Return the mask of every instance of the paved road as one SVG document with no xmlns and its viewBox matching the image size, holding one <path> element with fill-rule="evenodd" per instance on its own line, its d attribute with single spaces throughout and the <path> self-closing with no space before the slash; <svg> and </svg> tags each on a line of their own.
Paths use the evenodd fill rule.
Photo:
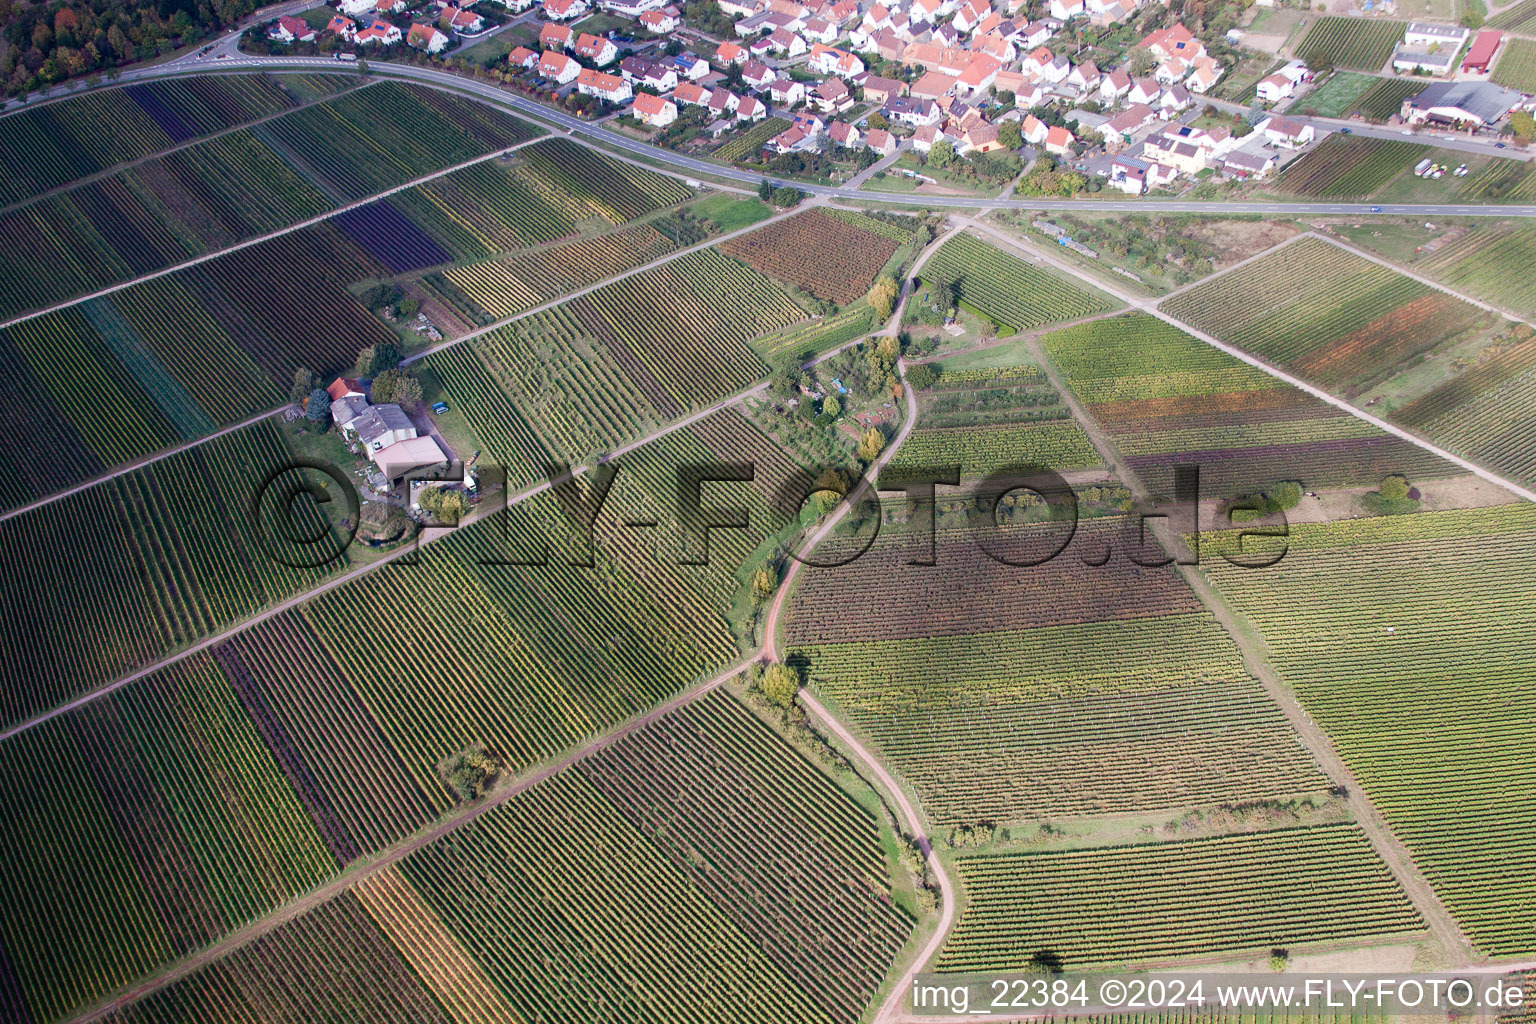
<svg viewBox="0 0 1536 1024">
<path fill-rule="evenodd" d="M 1026 198 L 1020 199 L 866 192 L 844 186 L 824 186 L 774 179 L 774 184 L 795 187 L 816 196 L 926 208 L 955 207 L 978 210 L 1013 209 L 1052 211 L 1152 212 L 1221 214 L 1270 213 L 1288 216 L 1313 215 L 1381 215 L 1536 217 L 1536 205 L 1396 204 L 1255 201 L 1123 200 Z M 474 96 L 560 128 L 574 136 L 580 136 L 696 176 L 710 176 L 755 186 L 762 176 L 658 147 L 643 141 L 607 131 L 590 122 L 482 82 L 430 68 L 403 64 L 369 63 L 369 72 L 380 77 L 403 78 Z M 344 72 L 351 67 L 329 58 L 234 54 L 220 61 L 212 58 L 218 53 L 233 54 L 238 37 L 231 35 L 216 43 L 216 54 L 202 60 L 186 58 L 171 63 L 124 72 L 115 82 L 121 83 L 219 71 L 264 69 Z"/>
</svg>

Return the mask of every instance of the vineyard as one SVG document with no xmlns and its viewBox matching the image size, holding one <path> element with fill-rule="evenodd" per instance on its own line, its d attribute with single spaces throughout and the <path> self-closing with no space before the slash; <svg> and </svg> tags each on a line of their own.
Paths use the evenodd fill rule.
<svg viewBox="0 0 1536 1024">
<path fill-rule="evenodd" d="M 746 131 L 734 134 L 730 140 L 713 152 L 713 156 L 718 159 L 730 163 L 754 161 L 758 159 L 765 144 L 772 138 L 791 127 L 791 122 L 781 117 L 768 117 Z"/>
<path fill-rule="evenodd" d="M 1536 170 L 1527 162 L 1500 158 L 1488 161 L 1481 169 L 1473 172 L 1456 194 L 1456 198 L 1462 200 L 1507 201 L 1512 202 L 1529 200 L 1536 197 Z"/>
<path fill-rule="evenodd" d="M 1536 90 L 1536 40 L 1509 38 L 1504 44 L 1504 51 L 1492 73 L 1492 81 L 1528 93 Z"/>
<path fill-rule="evenodd" d="M 1536 280 L 1526 270 L 1536 258 L 1536 231 L 1521 223 L 1474 224 L 1457 238 L 1438 246 L 1430 253 L 1415 260 L 1413 266 L 1419 273 L 1436 278 L 1457 289 L 1528 315 L 1536 311 Z"/>
<path fill-rule="evenodd" d="M 1523 32 L 1529 32 L 1536 24 L 1536 0 L 1529 1 L 1517 4 L 1489 19 L 1487 23 L 1490 27 Z"/>
<path fill-rule="evenodd" d="M 1262 574 L 1248 573 L 1212 559 L 1202 562 L 1215 585 L 1263 634 L 1275 664 L 1310 716 L 1320 724 L 1453 915 L 1484 955 L 1526 958 L 1536 951 L 1536 929 L 1528 909 L 1536 904 L 1536 879 L 1508 868 L 1536 856 L 1536 821 L 1529 795 L 1529 725 L 1536 706 L 1527 678 L 1528 639 L 1535 624 L 1526 581 L 1535 567 L 1536 516 L 1528 505 L 1521 504 L 1291 527 L 1288 558 Z M 1433 587 L 1402 586 L 1411 574 L 1435 580 Z M 1464 713 L 1469 706 L 1482 709 L 1474 721 Z"/>
<path fill-rule="evenodd" d="M 1170 314 L 1331 390 L 1365 385 L 1391 374 L 1403 361 L 1484 324 L 1489 317 L 1473 306 L 1319 238 L 1305 238 L 1166 301 L 1163 308 Z M 1232 295 L 1244 295 L 1244 302 L 1232 303 Z"/>
<path fill-rule="evenodd" d="M 1289 194 L 1327 198 L 1362 198 L 1372 195 L 1408 169 L 1430 150 L 1428 146 L 1411 142 L 1345 135 L 1335 133 L 1284 170 L 1275 184 L 1278 189 Z"/>
<path fill-rule="evenodd" d="M 930 466 L 960 465 L 964 476 L 982 476 L 1011 465 L 1040 465 L 1059 471 L 1099 466 L 1103 463 L 1088 437 L 1076 423 L 1067 420 L 1021 425 L 966 427 L 915 430 L 903 443 L 893 465 Z"/>
<path fill-rule="evenodd" d="M 1201 496 L 1233 498 L 1263 491 L 1282 481 L 1301 481 L 1307 488 L 1370 485 L 1391 473 L 1405 473 L 1413 480 L 1454 475 L 1454 467 L 1410 443 L 1346 419 L 1346 414 L 1151 317 L 1134 316 L 1097 321 L 1048 334 L 1041 340 L 1052 360 L 1067 373 L 1070 384 L 1125 454 L 1125 460 L 1156 496 L 1171 497 L 1173 466 L 1181 463 L 1199 466 Z"/>
<path fill-rule="evenodd" d="M 753 346 L 765 360 L 790 353 L 803 361 L 869 334 L 876 329 L 873 308 L 862 306 L 833 315 L 808 321 L 784 330 L 762 336 L 754 341 Z"/>
<path fill-rule="evenodd" d="M 1400 114 L 1402 102 L 1407 98 L 1418 95 L 1425 87 L 1423 82 L 1408 78 L 1378 78 L 1374 87 L 1362 95 L 1356 103 L 1356 108 L 1369 119 L 1378 123 L 1386 122 Z"/>
<path fill-rule="evenodd" d="M 937 279 L 946 279 L 955 284 L 960 302 L 995 323 L 1002 334 L 1014 333 L 1054 321 L 1074 319 L 1113 309 L 1109 299 L 1086 292 L 1012 255 L 1007 254 L 967 234 L 959 234 L 944 244 L 924 264 L 924 284 L 931 288 Z"/>
<path fill-rule="evenodd" d="M 1022 970 L 1043 952 L 1068 969 L 1127 961 L 1150 962 L 1221 953 L 1259 953 L 1317 942 L 1371 938 L 1421 930 L 1422 920 L 1357 826 L 1341 824 L 1133 846 L 964 859 L 959 862 L 960 877 L 970 899 L 938 959 L 940 971 Z"/>
<path fill-rule="evenodd" d="M 791 218 L 779 220 L 722 244 L 722 250 L 774 278 L 843 307 L 864 296 L 877 275 L 900 246 L 900 241 L 862 228 L 820 210 L 810 210 Z"/>
<path fill-rule="evenodd" d="M 716 534 L 707 566 L 683 566 L 639 543 L 621 521 L 604 523 L 595 542 L 596 570 L 576 572 L 559 560 L 546 567 L 486 569 L 559 534 L 557 503 L 545 494 L 517 506 L 505 524 L 491 520 L 462 528 L 420 553 L 422 564 L 370 572 L 1 744 L 5 862 L 0 869 L 0 939 L 36 1019 L 53 1019 L 265 913 L 350 864 L 404 838 L 453 806 L 437 766 L 468 743 L 481 743 L 514 774 L 569 749 L 727 665 L 738 649 L 726 621 L 740 562 L 757 544 L 756 534 Z M 58 610 L 67 594 L 38 609 L 39 593 L 6 606 L 7 622 L 45 615 L 60 636 L 36 641 L 61 656 L 72 635 L 152 644 L 151 624 L 179 619 L 191 630 L 240 597 L 239 574 L 271 565 L 241 537 L 213 537 L 221 514 L 219 496 L 185 495 L 161 512 L 151 494 L 140 511 L 97 525 L 97 536 L 138 531 L 139 545 L 127 553 L 83 539 L 81 560 L 123 565 L 123 579 L 138 584 L 135 560 L 154 576 L 142 585 L 162 606 L 153 610 L 101 572 L 67 569 L 70 579 L 91 581 L 95 623 L 73 622 Z M 643 508 L 671 509 L 676 465 L 750 459 L 759 476 L 731 498 L 746 505 L 756 530 L 786 521 L 777 496 L 793 467 L 742 416 L 715 414 L 626 459 L 610 503 L 626 517 Z M 862 965 L 810 969 L 840 1020 L 879 980 L 873 965 L 904 939 L 907 924 L 873 893 L 856 901 L 840 887 L 838 899 L 868 922 Z M 64 685 L 29 652 L 30 681 L 6 683 L 10 715 L 64 698 Z M 164 557 L 172 544 L 197 560 L 193 567 Z M 785 955 L 819 956 L 812 944 L 797 940 Z M 162 487 L 169 489 L 174 460 L 163 460 Z M 770 786 L 782 798 L 810 784 Z M 865 878 L 884 886 L 865 852 Z M 79 772 L 53 772 L 58 762 L 84 765 Z M 725 784 L 704 784 L 700 794 L 729 791 Z M 615 801 L 638 799 L 615 787 Z"/>
<path fill-rule="evenodd" d="M 1368 20 L 1334 16 L 1325 16 L 1317 19 L 1302 40 L 1293 47 L 1294 52 L 1316 65 L 1326 63 L 1333 67 L 1372 72 L 1378 71 L 1384 66 L 1403 37 L 1405 23 L 1400 21 Z"/>
<path fill-rule="evenodd" d="M 0 201 L 10 205 L 130 160 L 138 159 L 189 140 L 290 109 L 299 102 L 285 87 L 288 78 L 262 75 L 240 75 L 166 80 L 99 92 L 27 110 L 0 119 Z M 112 131 L 101 131 L 102 125 L 112 125 Z"/>
<path fill-rule="evenodd" d="M 531 137 L 535 129 L 471 101 L 453 100 L 433 91 L 386 83 L 351 92 L 145 162 L 113 175 L 0 215 L 0 237 L 6 241 L 0 264 L 0 316 L 9 316 L 97 289 L 271 232 L 438 169 Z"/>
</svg>

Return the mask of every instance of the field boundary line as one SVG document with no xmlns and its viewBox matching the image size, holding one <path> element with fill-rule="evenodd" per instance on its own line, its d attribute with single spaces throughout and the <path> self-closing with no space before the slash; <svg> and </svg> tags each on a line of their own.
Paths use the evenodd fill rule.
<svg viewBox="0 0 1536 1024">
<path fill-rule="evenodd" d="M 1536 492 L 1498 475 L 1482 466 L 1446 450 L 1421 437 L 1365 411 L 1250 354 L 1182 321 L 1159 308 L 1158 302 L 1128 295 L 1116 286 L 1103 286 L 1138 311 L 1152 315 L 1234 358 L 1294 387 L 1391 435 L 1414 445 L 1528 501 L 1536 503 Z M 1016 249 L 1035 254 L 1026 241 L 1010 235 L 993 226 L 969 217 L 956 218 Z M 1042 258 L 1070 274 L 1073 269 L 1047 254 Z"/>
<path fill-rule="evenodd" d="M 168 275 L 324 222 L 335 217 L 453 173 L 499 157 L 505 154 L 545 139 L 545 134 L 505 147 L 500 147 L 480 156 L 417 178 L 282 228 L 101 289 L 45 308 L 22 314 L 0 324 L 3 329 L 121 291 L 132 286 Z"/>
</svg>

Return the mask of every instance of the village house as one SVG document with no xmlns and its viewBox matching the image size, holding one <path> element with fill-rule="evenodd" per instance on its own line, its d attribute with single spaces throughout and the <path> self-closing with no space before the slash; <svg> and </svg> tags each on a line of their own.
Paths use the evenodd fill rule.
<svg viewBox="0 0 1536 1024">
<path fill-rule="evenodd" d="M 1067 21 L 1085 14 L 1086 8 L 1084 0 L 1051 0 L 1049 8 L 1052 17 L 1063 21 Z"/>
<path fill-rule="evenodd" d="M 473 12 L 451 5 L 444 8 L 440 23 L 456 32 L 471 35 L 478 33 L 484 29 L 484 18 Z"/>
<path fill-rule="evenodd" d="M 1192 93 L 1205 94 L 1222 76 L 1224 70 L 1213 58 L 1205 57 L 1196 60 L 1190 73 L 1185 79 L 1184 84 Z"/>
<path fill-rule="evenodd" d="M 805 128 L 798 125 L 793 125 L 768 142 L 768 148 L 779 154 L 801 151 L 814 150 L 818 148 L 816 136 Z"/>
<path fill-rule="evenodd" d="M 561 51 L 570 47 L 574 34 L 573 29 L 568 26 L 551 23 L 547 23 L 542 27 L 539 37 L 540 46 L 546 50 Z"/>
<path fill-rule="evenodd" d="M 1315 137 L 1315 130 L 1311 124 L 1279 116 L 1271 116 L 1258 123 L 1255 127 L 1271 144 L 1289 149 L 1294 149 L 1312 142 Z"/>
<path fill-rule="evenodd" d="M 1075 139 L 1071 132 L 1060 126 L 1050 127 L 1046 137 L 1045 144 L 1045 152 L 1059 156 L 1068 156 Z"/>
<path fill-rule="evenodd" d="M 1131 157 L 1117 156 L 1112 162 L 1108 182 L 1109 186 L 1132 195 L 1141 195 L 1147 191 L 1147 180 L 1149 169 L 1148 162 Z"/>
<path fill-rule="evenodd" d="M 650 10 L 641 14 L 638 21 L 646 31 L 656 34 L 671 33 L 682 25 L 682 19 L 676 15 L 659 10 Z"/>
<path fill-rule="evenodd" d="M 976 56 L 955 80 L 955 93 L 963 97 L 975 95 L 993 87 L 997 77 L 1003 66 L 1001 62 L 990 56 L 984 54 Z"/>
<path fill-rule="evenodd" d="M 748 59 L 748 53 L 745 48 L 734 42 L 725 42 L 716 50 L 715 61 L 722 67 L 727 68 L 745 63 Z"/>
<path fill-rule="evenodd" d="M 341 13 L 355 18 L 367 14 L 372 14 L 376 9 L 374 0 L 341 0 L 336 9 Z"/>
<path fill-rule="evenodd" d="M 1156 102 L 1163 88 L 1151 77 L 1136 80 L 1126 97 L 1126 102 L 1130 104 L 1145 104 L 1149 105 Z"/>
<path fill-rule="evenodd" d="M 611 63 L 618 58 L 618 47 L 608 38 L 587 33 L 582 33 L 577 38 L 574 50 L 576 57 L 592 61 L 598 68 Z"/>
<path fill-rule="evenodd" d="M 539 58 L 538 67 L 540 75 L 553 81 L 557 84 L 563 85 L 575 80 L 583 69 L 576 60 L 568 55 L 553 51 L 547 51 Z"/>
<path fill-rule="evenodd" d="M 721 87 L 715 87 L 711 92 L 707 104 L 712 114 L 717 117 L 736 113 L 743 99 L 729 90 Z"/>
<path fill-rule="evenodd" d="M 416 23 L 411 25 L 406 35 L 407 43 L 414 48 L 434 54 L 442 51 L 449 43 L 449 37 L 435 27 L 427 24 Z"/>
<path fill-rule="evenodd" d="M 1273 153 L 1263 150 L 1256 152 L 1238 150 L 1227 155 L 1222 162 L 1222 172 L 1224 176 L 1241 180 L 1265 177 L 1275 169 L 1277 161 Z"/>
<path fill-rule="evenodd" d="M 331 18 L 327 25 L 326 31 L 342 38 L 350 40 L 355 36 L 356 28 L 355 22 L 350 18 L 337 14 Z"/>
<path fill-rule="evenodd" d="M 590 11 L 590 6 L 583 0 L 545 0 L 543 7 L 544 16 L 549 19 L 559 21 L 570 21 L 586 16 Z"/>
<path fill-rule="evenodd" d="M 1148 104 L 1133 104 L 1101 125 L 1099 129 L 1105 138 L 1106 148 L 1111 152 L 1115 152 L 1132 142 L 1134 133 L 1152 122 L 1155 118 L 1154 110 Z"/>
<path fill-rule="evenodd" d="M 802 82 L 786 76 L 774 80 L 769 87 L 770 98 L 775 106 L 787 109 L 805 101 L 806 95 L 805 87 Z"/>
<path fill-rule="evenodd" d="M 507 59 L 509 68 L 530 69 L 537 67 L 539 62 L 539 54 L 527 47 L 519 46 L 510 51 Z"/>
<path fill-rule="evenodd" d="M 675 122 L 678 116 L 678 109 L 676 104 L 670 100 L 650 93 L 640 92 L 635 94 L 631 110 L 635 117 L 643 123 L 652 127 L 662 128 Z"/>
<path fill-rule="evenodd" d="M 591 69 L 583 68 L 576 79 L 577 88 L 580 93 L 595 96 L 610 103 L 620 103 L 633 97 L 633 90 L 631 83 L 618 76 Z"/>
<path fill-rule="evenodd" d="M 957 152 L 964 156 L 974 153 L 986 153 L 1005 148 L 999 137 L 999 130 L 996 125 L 983 122 L 968 127 L 961 136 Z"/>
<path fill-rule="evenodd" d="M 1064 55 L 1058 55 L 1040 71 L 1040 81 L 1051 84 L 1059 84 L 1065 81 L 1071 72 L 1072 66 L 1069 59 Z"/>
<path fill-rule="evenodd" d="M 1101 78 L 1099 88 L 1101 103 L 1114 104 L 1129 93 L 1133 83 L 1130 75 L 1126 69 L 1118 69 L 1110 74 Z"/>
<path fill-rule="evenodd" d="M 1041 46 L 1036 48 L 1024 57 L 1021 63 L 1021 71 L 1028 76 L 1037 77 L 1041 74 L 1045 67 L 1049 66 L 1054 59 L 1054 55 L 1047 47 Z"/>
<path fill-rule="evenodd" d="M 834 144 L 850 149 L 858 148 L 860 144 L 860 132 L 856 126 L 846 121 L 835 121 L 828 128 L 828 136 Z"/>
<path fill-rule="evenodd" d="M 1083 93 L 1097 91 L 1102 76 L 1094 62 L 1090 60 L 1074 66 L 1071 70 L 1066 80 L 1067 84 L 1076 87 Z"/>
<path fill-rule="evenodd" d="M 757 90 L 764 89 L 776 79 L 776 72 L 766 64 L 755 60 L 750 60 L 745 63 L 742 72 L 742 80 L 750 88 Z"/>
<path fill-rule="evenodd" d="M 888 100 L 882 108 L 882 112 L 888 121 L 901 123 L 917 127 L 937 124 L 943 114 L 932 99 L 922 99 L 910 97 L 894 97 Z"/>
<path fill-rule="evenodd" d="M 316 37 L 316 31 L 300 18 L 285 15 L 280 17 L 269 31 L 268 38 L 282 43 L 305 42 L 313 41 Z"/>
<path fill-rule="evenodd" d="M 1160 95 L 1158 108 L 1159 116 L 1166 120 L 1172 118 L 1192 105 L 1194 101 L 1189 91 L 1182 86 L 1174 85 L 1164 89 Z"/>
<path fill-rule="evenodd" d="M 399 28 L 385 21 L 375 19 L 365 27 L 357 31 L 353 37 L 354 42 L 360 45 L 393 45 L 399 43 L 403 37 Z"/>
<path fill-rule="evenodd" d="M 957 86 L 957 77 L 935 71 L 922 74 L 909 88 L 909 94 L 912 98 L 935 100 L 940 97 L 949 95 Z"/>
<path fill-rule="evenodd" d="M 948 141 L 953 143 L 954 139 L 948 135 L 937 123 L 920 127 L 915 131 L 911 139 L 912 148 L 916 151 L 925 154 L 931 151 L 932 147 L 939 141 Z"/>
<path fill-rule="evenodd" d="M 865 63 L 853 53 L 818 43 L 811 47 L 811 56 L 806 65 L 812 70 L 827 75 L 838 75 L 849 79 L 865 71 Z"/>
<path fill-rule="evenodd" d="M 866 146 L 882 157 L 889 156 L 897 151 L 898 145 L 894 136 L 886 129 L 871 128 L 868 132 L 866 139 Z"/>
<path fill-rule="evenodd" d="M 686 80 L 697 83 L 711 74 L 711 69 L 707 61 L 697 55 L 689 53 L 685 53 L 674 56 L 671 60 L 671 65 L 678 77 L 679 81 Z"/>
<path fill-rule="evenodd" d="M 882 105 L 892 97 L 906 95 L 907 91 L 907 84 L 898 80 L 871 75 L 865 78 L 862 84 L 864 101 Z"/>
<path fill-rule="evenodd" d="M 1027 114 L 1021 124 L 1021 135 L 1026 143 L 1037 146 L 1042 144 L 1045 140 L 1049 130 L 1048 126 L 1033 114 Z"/>
<path fill-rule="evenodd" d="M 1149 34 L 1137 43 L 1135 48 L 1148 50 L 1158 62 L 1163 62 L 1175 59 L 1182 59 L 1187 65 L 1199 58 L 1206 56 L 1205 45 L 1179 21 L 1174 24 Z"/>
<path fill-rule="evenodd" d="M 735 115 L 738 121 L 754 122 L 763 120 L 767 114 L 767 106 L 755 97 L 748 96 L 741 98 L 734 108 Z M 713 98 L 710 108 L 713 109 Z"/>
<path fill-rule="evenodd" d="M 711 89 L 699 85 L 693 82 L 679 83 L 673 94 L 673 99 L 679 104 L 686 106 L 708 106 L 713 93 Z"/>
<path fill-rule="evenodd" d="M 1143 146 L 1143 156 L 1171 167 L 1183 174 L 1191 176 L 1197 174 L 1207 166 L 1207 154 L 1204 149 L 1190 142 L 1160 133 L 1155 133 L 1148 137 Z"/>
<path fill-rule="evenodd" d="M 811 92 L 811 100 L 823 113 L 837 113 L 848 109 L 855 103 L 852 94 L 843 81 L 838 78 L 829 78 L 813 88 Z"/>
</svg>

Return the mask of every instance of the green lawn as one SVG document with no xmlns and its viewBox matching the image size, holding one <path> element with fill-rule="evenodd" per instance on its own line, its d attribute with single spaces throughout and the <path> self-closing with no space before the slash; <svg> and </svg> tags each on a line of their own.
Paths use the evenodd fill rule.
<svg viewBox="0 0 1536 1024">
<path fill-rule="evenodd" d="M 1310 112 L 1315 110 L 1319 116 L 1332 117 L 1346 117 L 1357 108 L 1356 100 L 1377 85 L 1381 80 L 1375 76 L 1356 72 L 1341 71 L 1335 73 L 1325 82 L 1303 98 L 1296 107 L 1297 112 Z"/>
<path fill-rule="evenodd" d="M 324 29 L 336 12 L 332 8 L 322 5 L 302 12 L 298 16 L 310 26 L 318 31 Z"/>
<path fill-rule="evenodd" d="M 771 209 L 757 197 L 742 197 L 729 193 L 716 193 L 696 203 L 694 209 L 699 216 L 708 218 L 718 224 L 722 232 L 731 232 L 758 222 L 771 215 Z"/>
<path fill-rule="evenodd" d="M 516 25 L 459 52 L 456 56 L 466 61 L 488 67 L 504 59 L 511 50 L 520 45 L 538 49 L 538 36 L 534 29 L 525 25 Z"/>
</svg>

